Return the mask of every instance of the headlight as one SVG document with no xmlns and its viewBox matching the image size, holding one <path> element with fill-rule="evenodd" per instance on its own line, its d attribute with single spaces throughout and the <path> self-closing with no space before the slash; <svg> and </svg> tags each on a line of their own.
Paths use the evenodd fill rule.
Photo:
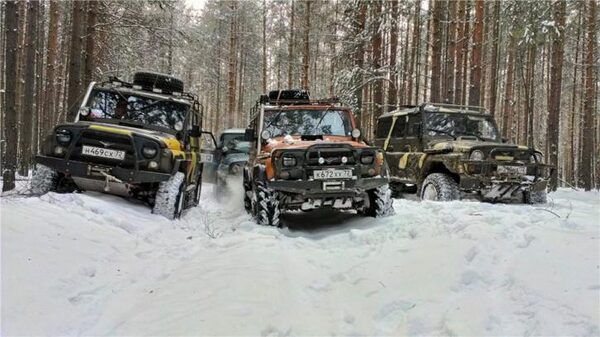
<svg viewBox="0 0 600 337">
<path fill-rule="evenodd" d="M 374 155 L 371 153 L 367 153 L 369 154 L 363 154 L 360 159 L 361 163 L 367 165 L 372 164 L 374 160 Z"/>
<path fill-rule="evenodd" d="M 89 107 L 81 107 L 79 110 L 79 114 L 82 116 L 88 116 L 91 110 Z"/>
<path fill-rule="evenodd" d="M 266 130 L 263 130 L 261 133 L 261 138 L 265 141 L 271 138 L 271 134 L 270 131 Z"/>
<path fill-rule="evenodd" d="M 70 131 L 65 129 L 60 129 L 62 130 L 57 130 L 56 135 L 56 139 L 59 144 L 63 145 L 67 145 L 71 142 L 72 136 Z"/>
<path fill-rule="evenodd" d="M 478 161 L 484 160 L 484 154 L 482 151 L 478 150 L 471 151 L 470 158 L 468 159 Z"/>
<path fill-rule="evenodd" d="M 282 163 L 284 167 L 292 167 L 297 165 L 297 161 L 295 157 L 285 157 L 285 155 L 282 159 Z"/>
<path fill-rule="evenodd" d="M 181 121 L 177 121 L 174 125 L 175 130 L 178 131 L 182 131 L 184 126 L 183 122 Z"/>
<path fill-rule="evenodd" d="M 356 139 L 358 139 L 361 135 L 361 131 L 358 129 L 353 129 L 351 133 L 351 136 Z"/>
<path fill-rule="evenodd" d="M 142 149 L 142 153 L 145 158 L 150 159 L 155 157 L 157 153 L 157 149 L 154 147 L 148 146 L 144 146 Z"/>
</svg>

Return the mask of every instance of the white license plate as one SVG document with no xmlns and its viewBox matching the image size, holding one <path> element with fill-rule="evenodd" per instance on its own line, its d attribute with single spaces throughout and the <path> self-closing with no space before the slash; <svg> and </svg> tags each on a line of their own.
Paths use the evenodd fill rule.
<svg viewBox="0 0 600 337">
<path fill-rule="evenodd" d="M 500 174 L 516 174 L 525 175 L 527 172 L 527 168 L 524 166 L 511 166 L 499 165 L 497 168 L 497 172 Z"/>
<path fill-rule="evenodd" d="M 315 170 L 313 174 L 314 175 L 314 179 L 347 179 L 352 178 L 352 170 L 350 169 L 338 170 L 340 169 L 327 169 L 325 170 Z"/>
<path fill-rule="evenodd" d="M 121 160 L 125 159 L 125 151 L 116 150 L 97 147 L 91 146 L 85 146 L 85 144 L 82 148 L 82 155 L 112 159 Z"/>
</svg>

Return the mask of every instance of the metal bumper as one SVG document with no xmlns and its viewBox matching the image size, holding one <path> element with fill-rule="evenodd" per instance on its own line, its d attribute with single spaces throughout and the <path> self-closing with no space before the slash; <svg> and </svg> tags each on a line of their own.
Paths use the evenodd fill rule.
<svg viewBox="0 0 600 337">
<path fill-rule="evenodd" d="M 365 191 L 374 189 L 389 183 L 388 178 L 379 177 L 374 178 L 370 178 L 335 180 L 273 180 L 267 182 L 268 187 L 274 190 L 301 195 L 314 198 L 321 197 L 351 197 L 359 195 Z"/>
<path fill-rule="evenodd" d="M 149 183 L 167 181 L 172 175 L 165 173 L 127 169 L 116 167 L 100 165 L 77 161 L 67 160 L 63 158 L 58 158 L 39 155 L 36 158 L 36 162 L 49 167 L 64 174 L 76 177 L 82 177 L 94 179 L 105 179 L 103 172 L 112 176 L 126 183 L 132 184 L 139 183 Z"/>
</svg>

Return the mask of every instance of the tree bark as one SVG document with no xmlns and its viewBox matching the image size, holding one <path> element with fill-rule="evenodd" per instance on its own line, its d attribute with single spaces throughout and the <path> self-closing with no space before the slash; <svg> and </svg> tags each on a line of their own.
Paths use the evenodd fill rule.
<svg viewBox="0 0 600 337">
<path fill-rule="evenodd" d="M 79 103 L 81 92 L 81 77 L 82 45 L 82 36 L 83 24 L 82 19 L 85 2 L 81 1 L 74 1 L 72 4 L 73 8 L 71 18 L 72 22 L 71 31 L 70 60 L 68 72 L 69 81 L 68 82 L 68 90 L 67 109 L 68 111 L 67 120 L 72 121 L 78 113 Z"/>
<path fill-rule="evenodd" d="M 592 176 L 593 168 L 594 138 L 594 115 L 596 106 L 595 91 L 595 80 L 594 65 L 595 67 L 597 41 L 596 36 L 596 21 L 597 1 L 591 0 L 588 3 L 586 24 L 587 30 L 585 68 L 585 84 L 584 88 L 585 94 L 583 133 L 582 156 L 582 164 L 583 186 L 584 190 L 588 191 L 593 188 L 593 181 Z"/>
<path fill-rule="evenodd" d="M 373 33 L 372 47 L 373 53 L 373 70 L 376 76 L 380 76 L 382 64 L 382 34 L 380 29 L 381 20 L 382 2 L 376 1 L 372 3 Z M 382 80 L 377 79 L 373 81 L 373 112 L 371 116 L 371 125 L 375 125 L 377 117 L 383 112 L 383 87 Z"/>
<path fill-rule="evenodd" d="M 442 35 L 442 29 L 444 9 L 442 0 L 435 0 L 433 3 L 432 30 L 432 38 L 431 75 L 430 98 L 430 102 L 441 102 L 441 79 Z"/>
<path fill-rule="evenodd" d="M 462 104 L 465 102 L 462 100 L 463 94 L 463 60 L 465 59 L 467 52 L 467 47 L 469 39 L 467 33 L 468 22 L 466 18 L 466 0 L 459 0 L 458 3 L 457 18 L 458 22 L 455 52 L 455 61 L 456 71 L 453 102 L 456 104 Z"/>
<path fill-rule="evenodd" d="M 293 66 L 295 58 L 294 55 L 294 48 L 295 32 L 294 28 L 295 14 L 295 0 L 291 0 L 290 21 L 290 33 L 288 49 L 288 74 L 287 72 L 288 77 L 287 79 L 288 89 L 291 89 L 293 86 Z"/>
<path fill-rule="evenodd" d="M 483 33 L 484 2 L 483 0 L 475 0 L 475 17 L 473 39 L 473 45 L 471 57 L 471 64 L 469 94 L 469 105 L 474 106 L 479 106 L 481 97 L 481 78 Z"/>
<path fill-rule="evenodd" d="M 236 114 L 236 67 L 237 47 L 236 24 L 236 20 L 237 2 L 232 0 L 229 4 L 230 15 L 229 36 L 229 52 L 228 59 L 229 63 L 228 68 L 228 93 L 227 97 L 228 103 L 228 110 L 226 113 L 228 117 L 226 127 L 231 128 L 234 126 L 234 117 Z"/>
<path fill-rule="evenodd" d="M 411 55 L 410 57 L 409 74 L 407 100 L 408 103 L 414 102 L 416 103 L 418 99 L 418 83 L 417 85 L 419 75 L 418 72 L 419 67 L 414 64 L 419 62 L 418 57 L 418 52 L 420 49 L 420 8 L 421 4 L 420 0 L 416 0 L 415 5 L 415 13 L 414 15 L 415 19 L 413 25 L 412 43 L 410 51 Z M 417 96 L 416 94 L 413 100 L 413 81 L 416 88 Z M 417 70 L 415 75 L 415 69 Z"/>
<path fill-rule="evenodd" d="M 16 88 L 17 82 L 13 80 L 7 80 L 5 83 L 5 96 L 4 106 L 5 122 L 3 126 L 5 127 L 5 133 L 4 143 L 0 145 L 5 146 L 5 151 L 3 159 L 3 184 L 2 191 L 8 191 L 15 188 L 15 174 L 17 163 L 17 147 L 16 145 L 18 141 L 17 126 L 18 117 L 15 105 L 17 100 L 16 93 Z M 5 75 L 7 79 L 13 79 L 17 78 L 17 35 L 19 16 L 16 1 L 8 0 L 5 2 L 4 33 L 6 37 L 5 50 L 6 73 Z"/>
<path fill-rule="evenodd" d="M 266 0 L 263 0 L 263 14 L 262 27 L 263 31 L 262 32 L 262 78 L 263 76 L 262 89 L 263 93 L 267 93 L 267 59 L 266 36 L 266 31 L 267 11 Z"/>
<path fill-rule="evenodd" d="M 515 55 L 516 39 L 514 35 L 515 34 L 511 34 L 510 41 L 508 49 L 509 53 L 506 68 L 507 75 L 506 76 L 506 81 L 504 97 L 503 112 L 503 121 L 502 125 L 503 129 L 503 136 L 508 139 L 510 134 L 509 132 L 512 127 L 512 120 L 514 100 L 513 97 L 514 75 L 515 69 L 514 65 L 515 61 Z"/>
<path fill-rule="evenodd" d="M 356 78 L 354 82 L 354 95 L 356 98 L 357 104 L 357 109 L 356 113 L 360 116 L 359 121 L 364 122 L 363 96 L 363 88 L 362 84 L 363 78 L 364 56 L 364 42 L 361 36 L 364 32 L 366 21 L 366 13 L 367 7 L 365 1 L 359 2 L 359 7 L 356 20 L 356 24 L 353 31 L 358 38 L 358 44 L 356 47 L 354 55 L 354 65 L 358 72 L 355 76 Z"/>
<path fill-rule="evenodd" d="M 549 112 L 547 128 L 548 132 L 549 152 L 549 163 L 558 168 L 559 136 L 559 123 L 561 107 L 562 71 L 563 66 L 564 32 L 566 5 L 565 0 L 559 0 L 558 3 L 553 4 L 554 12 L 554 20 L 557 25 L 552 45 L 552 55 L 550 81 L 550 97 Z M 555 191 L 557 187 L 557 176 L 553 175 L 550 181 L 550 189 Z"/>
<path fill-rule="evenodd" d="M 45 132 L 49 131 L 54 122 L 55 110 L 56 87 L 58 83 L 55 78 L 56 76 L 55 72 L 57 66 L 56 62 L 58 49 L 58 31 L 59 9 L 58 0 L 51 0 L 49 3 L 49 23 L 47 43 L 46 76 L 46 83 L 44 93 L 44 111 L 43 126 L 42 130 Z"/>
<path fill-rule="evenodd" d="M 455 61 L 457 33 L 457 12 L 457 2 L 453 0 L 450 0 L 448 7 L 449 19 L 447 37 L 448 47 L 446 53 L 445 62 L 446 64 L 445 79 L 444 101 L 448 103 L 453 103 L 454 95 L 454 78 L 456 73 L 455 68 Z"/>
<path fill-rule="evenodd" d="M 311 4 L 312 0 L 307 0 L 305 3 L 305 20 L 303 45 L 303 57 L 302 64 L 303 62 L 302 81 L 302 89 L 309 90 L 309 84 L 310 62 L 310 46 L 311 12 Z"/>
<path fill-rule="evenodd" d="M 390 78 L 390 84 L 388 88 L 388 104 L 394 107 L 397 103 L 398 87 L 398 79 L 396 65 L 397 54 L 398 40 L 398 22 L 399 18 L 398 13 L 398 0 L 391 0 L 391 17 L 390 40 L 390 46 L 389 44 L 390 52 L 389 60 Z"/>
<path fill-rule="evenodd" d="M 83 85 L 86 86 L 93 80 L 93 74 L 95 66 L 95 29 L 98 7 L 98 1 L 94 0 L 89 0 L 91 1 L 87 1 L 87 10 L 88 14 L 87 18 L 86 35 L 85 58 L 84 78 Z"/>
<path fill-rule="evenodd" d="M 500 11 L 502 2 L 499 1 L 494 2 L 492 21 L 493 22 L 492 45 L 492 52 L 491 59 L 492 57 L 491 70 L 490 82 L 489 97 L 490 97 L 489 108 L 490 113 L 494 118 L 496 111 L 497 96 L 498 86 L 498 74 L 499 52 L 499 43 L 501 42 L 500 27 Z"/>
</svg>

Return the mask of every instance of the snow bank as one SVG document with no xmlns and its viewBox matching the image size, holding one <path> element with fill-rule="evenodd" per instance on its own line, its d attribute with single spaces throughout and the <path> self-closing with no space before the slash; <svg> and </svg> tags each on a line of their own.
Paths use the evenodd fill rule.
<svg viewBox="0 0 600 337">
<path fill-rule="evenodd" d="M 111 196 L 93 193 L 60 195 L 51 193 L 39 198 L 1 198 L 2 240 L 2 335 L 449 335 L 599 335 L 600 193 L 562 190 L 550 195 L 550 204 L 542 206 L 481 204 L 473 201 L 441 203 L 396 200 L 396 216 L 382 219 L 360 218 L 353 214 L 320 212 L 287 214 L 284 219 L 290 228 L 280 229 L 255 226 L 244 212 L 238 195 L 222 205 L 210 200 L 210 186 L 205 186 L 202 206 L 188 212 L 183 219 L 173 222 L 151 214 L 146 206 Z"/>
</svg>

